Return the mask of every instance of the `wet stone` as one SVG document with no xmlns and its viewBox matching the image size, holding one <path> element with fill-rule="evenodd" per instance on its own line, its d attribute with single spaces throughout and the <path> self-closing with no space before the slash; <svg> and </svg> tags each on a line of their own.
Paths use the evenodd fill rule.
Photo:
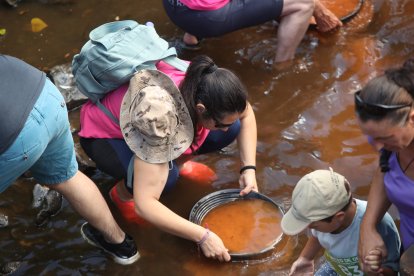
<svg viewBox="0 0 414 276">
<path fill-rule="evenodd" d="M 20 267 L 21 263 L 22 262 L 15 261 L 13 262 L 9 262 L 1 265 L 0 270 L 0 274 L 3 275 L 8 275 L 14 272 Z"/>
<path fill-rule="evenodd" d="M 88 98 L 80 92 L 76 85 L 72 72 L 71 63 L 66 64 L 58 65 L 51 68 L 49 75 L 56 86 L 59 90 L 63 96 L 67 105 L 68 109 L 70 110 L 79 106 L 84 103 Z"/>
<path fill-rule="evenodd" d="M 63 202 L 61 194 L 53 190 L 49 190 L 45 197 L 45 199 L 43 202 L 43 207 L 37 215 L 36 218 L 35 222 L 37 226 L 39 226 L 43 225 L 49 221 L 50 217 L 58 214 L 62 207 L 62 202 Z"/>
<path fill-rule="evenodd" d="M 33 199 L 32 206 L 33 208 L 37 208 L 41 207 L 43 201 L 46 195 L 49 190 L 50 189 L 46 187 L 39 184 L 36 184 L 33 189 L 32 194 L 33 192 Z"/>
<path fill-rule="evenodd" d="M 21 1 L 19 0 L 6 0 L 6 4 L 7 2 L 10 6 L 14 7 L 17 7 L 17 4 Z"/>
<path fill-rule="evenodd" d="M 0 214 L 0 228 L 4 228 L 8 226 L 9 225 L 8 216 L 3 214 Z"/>
<path fill-rule="evenodd" d="M 41 186 L 40 184 L 36 184 L 33 190 L 33 201 L 32 206 L 35 208 L 41 208 L 36 217 L 35 222 L 37 226 L 41 226 L 48 222 L 51 216 L 58 214 L 62 207 L 63 198 L 61 194 L 57 192 L 46 187 Z"/>
</svg>

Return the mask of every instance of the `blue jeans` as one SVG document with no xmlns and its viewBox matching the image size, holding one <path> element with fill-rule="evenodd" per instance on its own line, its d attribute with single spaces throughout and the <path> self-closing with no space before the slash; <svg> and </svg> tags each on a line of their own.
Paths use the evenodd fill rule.
<svg viewBox="0 0 414 276">
<path fill-rule="evenodd" d="M 73 177 L 78 170 L 78 166 L 74 149 L 74 144 L 70 129 L 66 105 L 63 97 L 57 88 L 47 79 L 44 87 L 40 95 L 27 119 L 23 128 L 13 143 L 4 153 L 0 155 L 0 193 L 7 188 L 20 176 L 28 170 L 30 170 L 34 178 L 39 182 L 43 184 L 56 184 L 61 183 Z"/>
<path fill-rule="evenodd" d="M 80 143 L 86 154 L 96 163 L 97 168 L 118 180 L 127 178 L 128 165 L 131 159 L 134 154 L 123 139 L 102 139 L 84 138 L 80 137 Z M 217 130 L 210 131 L 206 139 L 200 148 L 198 149 L 196 154 L 203 154 L 219 150 L 225 147 L 234 141 L 237 137 L 240 131 L 240 121 L 236 121 L 227 131 Z M 173 161 L 173 167 L 170 169 L 166 184 L 164 188 L 164 193 L 175 186 L 179 176 L 179 168 L 175 161 Z M 133 193 L 133 187 L 129 187 L 125 185 L 131 194 Z"/>
<path fill-rule="evenodd" d="M 233 0 L 221 8 L 214 10 L 192 10 L 184 6 L 179 6 L 175 7 L 169 0 L 163 0 L 164 8 L 168 16 L 175 25 L 187 32 L 200 38 L 217 37 L 237 30 L 262 24 L 268 21 L 279 19 L 283 10 L 283 0 Z"/>
</svg>

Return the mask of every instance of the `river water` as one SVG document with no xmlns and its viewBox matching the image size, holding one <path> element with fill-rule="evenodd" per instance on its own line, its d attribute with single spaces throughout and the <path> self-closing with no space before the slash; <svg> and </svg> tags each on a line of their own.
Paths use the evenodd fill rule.
<svg viewBox="0 0 414 276">
<path fill-rule="evenodd" d="M 353 111 L 353 92 L 387 68 L 398 65 L 413 54 L 414 46 L 414 0 L 366 0 L 360 13 L 337 32 L 330 34 L 320 34 L 313 29 L 308 31 L 298 50 L 293 65 L 282 70 L 272 69 L 270 65 L 275 52 L 277 24 L 273 22 L 204 41 L 201 53 L 210 55 L 219 66 L 230 68 L 240 76 L 249 91 L 249 100 L 254 108 L 258 124 L 257 175 L 260 191 L 281 204 L 287 205 L 294 186 L 301 176 L 313 170 L 330 166 L 347 177 L 356 197 L 365 199 L 368 191 L 369 182 L 377 163 L 377 157 L 357 127 Z M 290 266 L 300 252 L 306 240 L 303 236 L 283 239 L 271 255 L 264 259 L 222 264 L 202 257 L 194 244 L 160 231 L 151 226 L 142 226 L 130 224 L 123 220 L 112 203 L 108 202 L 121 226 L 135 238 L 142 256 L 138 262 L 126 267 L 115 264 L 98 250 L 84 242 L 79 232 L 83 220 L 66 203 L 60 214 L 52 218 L 46 226 L 35 227 L 34 220 L 37 211 L 31 208 L 32 192 L 35 181 L 30 178 L 21 178 L 0 196 L 0 213 L 9 215 L 10 225 L 0 231 L 0 263 L 21 261 L 17 274 L 34 275 L 124 275 L 287 275 Z M 166 17 L 160 1 L 139 0 L 37 1 L 21 2 L 15 10 L 0 2 L 0 28 L 6 29 L 6 35 L 0 37 L 0 52 L 18 57 L 44 70 L 69 62 L 86 40 L 90 30 L 100 24 L 118 19 L 133 19 L 139 22 L 153 21 L 160 35 L 168 39 L 178 38 L 183 34 Z M 200 161 L 217 171 L 218 179 L 209 186 L 180 181 L 175 189 L 160 200 L 181 216 L 187 217 L 193 204 L 204 195 L 219 189 L 237 187 L 239 163 L 236 148 L 231 146 L 228 151 L 199 157 Z M 106 197 L 113 180 L 97 171 L 88 172 Z M 31 31 L 30 20 L 37 16 L 48 24 L 47 28 L 37 34 Z M 78 110 L 72 110 L 70 114 L 75 140 L 78 127 Z M 198 53 L 183 53 L 182 57 L 188 59 Z"/>
</svg>

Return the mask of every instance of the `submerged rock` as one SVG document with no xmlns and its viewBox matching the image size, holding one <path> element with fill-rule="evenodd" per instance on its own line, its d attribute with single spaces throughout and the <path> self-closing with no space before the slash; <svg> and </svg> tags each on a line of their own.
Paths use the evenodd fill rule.
<svg viewBox="0 0 414 276">
<path fill-rule="evenodd" d="M 6 0 L 6 4 L 7 2 L 10 6 L 14 7 L 17 7 L 17 4 L 22 0 Z"/>
<path fill-rule="evenodd" d="M 38 213 L 35 220 L 36 225 L 39 226 L 43 225 L 49 221 L 50 217 L 58 214 L 62 207 L 63 199 L 61 194 L 57 192 L 46 187 L 41 186 L 40 184 L 36 184 L 33 191 L 33 201 L 32 205 L 35 209 L 41 207 L 41 209 Z"/>
<path fill-rule="evenodd" d="M 8 216 L 3 214 L 0 214 L 0 228 L 4 228 L 8 226 L 9 225 Z"/>
<path fill-rule="evenodd" d="M 49 189 L 48 187 L 40 185 L 41 184 L 36 184 L 32 192 L 33 196 L 32 206 L 33 208 L 37 208 L 41 207 L 42 204 Z"/>
<path fill-rule="evenodd" d="M 21 262 L 16 261 L 14 262 L 9 262 L 1 265 L 0 270 L 0 274 L 2 275 L 6 275 L 10 274 L 14 272 L 20 267 L 21 263 Z"/>
<path fill-rule="evenodd" d="M 49 190 L 45 197 L 45 199 L 43 203 L 43 207 L 37 215 L 36 218 L 35 222 L 37 226 L 39 226 L 43 225 L 49 221 L 50 217 L 58 214 L 62 207 L 62 202 L 63 202 L 61 194 L 53 190 Z"/>
<path fill-rule="evenodd" d="M 53 67 L 48 74 L 65 99 L 66 105 L 67 103 L 68 110 L 74 109 L 78 107 L 84 103 L 88 98 L 80 92 L 75 83 L 73 73 L 72 75 L 71 63 L 59 65 Z M 84 171 L 95 169 L 96 167 L 95 163 L 85 154 L 76 138 L 75 141 L 75 148 L 76 158 L 79 166 L 79 170 Z M 71 126 L 74 127 L 72 131 L 73 135 L 75 135 L 79 129 L 79 122 L 73 122 L 71 119 Z M 73 117 L 78 121 L 78 116 Z M 75 112 L 80 112 L 76 110 Z"/>
<path fill-rule="evenodd" d="M 88 98 L 80 92 L 75 84 L 74 77 L 72 73 L 71 64 L 67 62 L 67 64 L 58 65 L 51 68 L 49 75 L 56 86 L 62 94 L 65 99 L 65 101 L 69 110 L 77 107 L 84 103 Z"/>
</svg>

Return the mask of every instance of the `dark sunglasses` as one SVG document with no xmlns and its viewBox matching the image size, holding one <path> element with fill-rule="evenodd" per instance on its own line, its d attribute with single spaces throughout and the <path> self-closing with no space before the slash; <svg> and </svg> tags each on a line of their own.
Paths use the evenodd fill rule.
<svg viewBox="0 0 414 276">
<path fill-rule="evenodd" d="M 213 119 L 215 122 L 215 128 L 226 128 L 231 127 L 234 123 L 234 122 L 230 124 L 226 124 L 222 123 L 219 121 L 215 119 Z"/>
<path fill-rule="evenodd" d="M 230 127 L 235 123 L 228 124 L 224 124 L 219 122 L 215 120 L 213 120 L 217 123 L 213 126 L 216 128 L 226 128 Z"/>
<path fill-rule="evenodd" d="M 413 104 L 412 103 L 408 104 L 392 105 L 374 104 L 365 102 L 360 98 L 361 89 L 354 94 L 355 104 L 358 112 L 358 109 L 362 109 L 368 113 L 374 116 L 383 116 L 392 111 L 394 111 L 405 107 L 409 107 Z"/>
</svg>

